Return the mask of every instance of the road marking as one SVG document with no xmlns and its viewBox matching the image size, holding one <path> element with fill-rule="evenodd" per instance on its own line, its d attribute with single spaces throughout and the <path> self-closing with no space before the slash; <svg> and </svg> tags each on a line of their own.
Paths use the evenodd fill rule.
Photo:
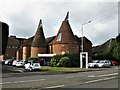
<svg viewBox="0 0 120 90">
<path fill-rule="evenodd" d="M 67 76 L 69 77 L 64 77 L 67 78 L 72 78 L 76 76 Z"/>
<path fill-rule="evenodd" d="M 110 76 L 114 75 L 118 75 L 118 73 L 114 73 L 110 74 L 100 75 L 98 77 Z"/>
<path fill-rule="evenodd" d="M 93 80 L 85 82 L 86 83 L 90 83 L 100 81 L 102 81 L 102 79 L 96 79 L 98 80 Z"/>
<path fill-rule="evenodd" d="M 104 80 L 108 80 L 116 78 L 117 77 L 109 77 L 111 78 L 106 78 L 94 80 L 88 81 L 84 83 L 91 83 Z"/>
<path fill-rule="evenodd" d="M 96 77 L 94 75 L 90 75 L 87 77 Z"/>
<path fill-rule="evenodd" d="M 109 78 L 105 78 L 102 80 L 107 80 L 117 78 L 115 77 L 111 77 Z"/>
<path fill-rule="evenodd" d="M 56 86 L 46 87 L 47 88 L 55 88 L 64 87 L 66 85 L 58 85 L 60 86 Z"/>
<path fill-rule="evenodd" d="M 1 86 L 1 84 L 5 84 L 18 83 L 22 83 L 29 82 L 42 81 L 47 80 L 45 79 L 40 79 L 38 80 L 33 80 L 21 81 L 12 82 L 8 82 L 0 83 Z"/>
</svg>

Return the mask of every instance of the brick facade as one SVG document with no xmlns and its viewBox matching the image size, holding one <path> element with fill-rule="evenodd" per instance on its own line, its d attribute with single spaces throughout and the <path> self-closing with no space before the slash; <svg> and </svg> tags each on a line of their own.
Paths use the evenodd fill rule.
<svg viewBox="0 0 120 90">
<path fill-rule="evenodd" d="M 71 44 L 53 44 L 52 47 L 52 53 L 61 54 L 78 54 L 79 52 L 79 45 Z"/>
<path fill-rule="evenodd" d="M 31 57 L 37 57 L 39 52 L 39 54 L 45 54 L 46 52 L 46 48 L 42 47 L 41 48 L 37 47 L 31 47 Z"/>
</svg>

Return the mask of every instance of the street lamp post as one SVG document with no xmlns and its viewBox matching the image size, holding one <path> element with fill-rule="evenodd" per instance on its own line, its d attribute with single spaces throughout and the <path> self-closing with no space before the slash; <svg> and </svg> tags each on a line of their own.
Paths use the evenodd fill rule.
<svg viewBox="0 0 120 90">
<path fill-rule="evenodd" d="M 82 32 L 81 43 L 81 47 L 80 60 L 80 68 L 83 68 L 83 56 L 85 53 L 86 57 L 86 70 L 88 68 L 88 64 L 87 66 L 88 62 L 88 53 L 86 52 L 84 52 L 84 43 L 83 30 L 83 26 L 91 22 L 92 21 L 88 21 L 88 22 L 82 24 Z"/>
<path fill-rule="evenodd" d="M 83 31 L 83 26 L 91 22 L 92 21 L 88 21 L 88 22 L 82 24 L 82 32 L 81 45 L 81 49 L 82 47 L 81 52 L 85 51 L 83 50 L 84 48 L 84 44 L 83 40 L 84 42 Z"/>
</svg>

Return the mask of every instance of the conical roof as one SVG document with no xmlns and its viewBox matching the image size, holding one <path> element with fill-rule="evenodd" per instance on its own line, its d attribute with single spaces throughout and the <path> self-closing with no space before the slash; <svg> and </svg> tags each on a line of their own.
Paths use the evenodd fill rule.
<svg viewBox="0 0 120 90">
<path fill-rule="evenodd" d="M 42 25 L 42 21 L 41 18 L 38 26 L 37 31 L 32 42 L 31 46 L 34 47 L 46 47 L 46 43 L 44 34 Z"/>
<path fill-rule="evenodd" d="M 76 44 L 78 43 L 72 31 L 71 27 L 69 23 L 69 19 L 68 21 L 69 17 L 69 13 L 68 11 L 64 21 L 62 23 L 60 28 L 56 37 L 53 41 L 52 44 L 63 43 Z"/>
</svg>

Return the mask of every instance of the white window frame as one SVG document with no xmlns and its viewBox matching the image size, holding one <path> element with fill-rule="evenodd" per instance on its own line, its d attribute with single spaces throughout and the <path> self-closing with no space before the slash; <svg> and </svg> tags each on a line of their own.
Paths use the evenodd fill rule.
<svg viewBox="0 0 120 90">
<path fill-rule="evenodd" d="M 62 39 L 62 33 L 59 33 L 57 39 L 57 41 L 61 41 Z"/>
</svg>

